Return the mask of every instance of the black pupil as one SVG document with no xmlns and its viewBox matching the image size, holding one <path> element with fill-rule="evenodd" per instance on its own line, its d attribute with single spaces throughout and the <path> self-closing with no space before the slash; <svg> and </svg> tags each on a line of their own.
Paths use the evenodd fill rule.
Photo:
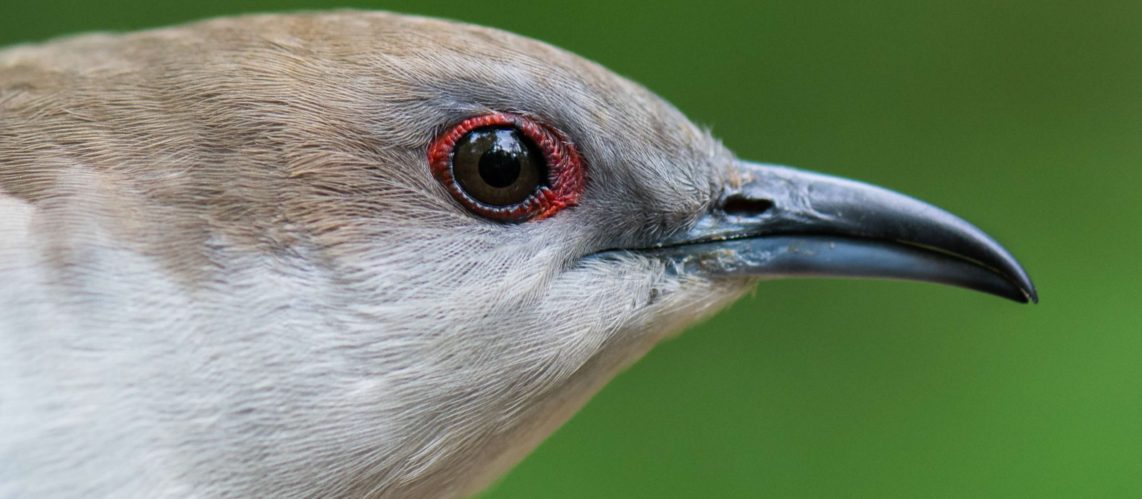
<svg viewBox="0 0 1142 499">
<path fill-rule="evenodd" d="M 497 129 L 490 132 L 494 136 L 489 148 L 479 158 L 479 174 L 486 183 L 494 187 L 501 188 L 509 186 L 518 179 L 521 171 L 521 161 L 526 160 L 527 150 L 514 129 Z"/>
</svg>

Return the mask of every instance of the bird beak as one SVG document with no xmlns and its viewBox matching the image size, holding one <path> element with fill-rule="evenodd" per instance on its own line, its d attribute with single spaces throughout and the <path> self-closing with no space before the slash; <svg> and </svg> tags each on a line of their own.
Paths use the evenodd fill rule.
<svg viewBox="0 0 1142 499">
<path fill-rule="evenodd" d="M 671 271 L 719 276 L 749 276 L 770 279 L 808 277 L 888 278 L 942 283 L 989 293 L 1024 303 L 1038 300 L 1033 284 L 1015 259 L 982 231 L 954 215 L 907 196 L 855 181 L 785 167 L 739 162 L 735 166 L 736 174 L 713 209 L 699 219 L 691 229 L 668 238 L 650 250 L 669 261 Z"/>
</svg>

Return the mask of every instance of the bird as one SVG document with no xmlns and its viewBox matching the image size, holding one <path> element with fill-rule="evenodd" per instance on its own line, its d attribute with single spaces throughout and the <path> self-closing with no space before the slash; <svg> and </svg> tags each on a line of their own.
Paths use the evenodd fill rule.
<svg viewBox="0 0 1142 499">
<path fill-rule="evenodd" d="M 460 22 L 382 12 L 342 10 L 226 17 L 137 32 L 87 34 L 0 49 L 0 497 L 455 497 L 476 494 L 525 456 L 613 377 L 656 345 L 750 292 L 762 280 L 808 277 L 908 279 L 960 286 L 1023 302 L 1037 302 L 1035 287 L 1019 263 L 989 236 L 960 218 L 913 198 L 861 182 L 800 169 L 739 159 L 707 131 L 647 89 L 579 56 L 529 38 Z"/>
</svg>

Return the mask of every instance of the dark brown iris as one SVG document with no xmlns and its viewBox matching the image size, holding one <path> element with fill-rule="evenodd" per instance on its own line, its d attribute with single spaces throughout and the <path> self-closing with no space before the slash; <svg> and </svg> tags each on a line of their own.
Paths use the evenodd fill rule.
<svg viewBox="0 0 1142 499">
<path fill-rule="evenodd" d="M 456 142 L 452 160 L 453 176 L 462 189 L 475 200 L 491 206 L 508 206 L 522 202 L 535 192 L 546 180 L 547 174 L 545 161 L 535 145 L 514 127 L 497 126 L 473 129 Z"/>
</svg>

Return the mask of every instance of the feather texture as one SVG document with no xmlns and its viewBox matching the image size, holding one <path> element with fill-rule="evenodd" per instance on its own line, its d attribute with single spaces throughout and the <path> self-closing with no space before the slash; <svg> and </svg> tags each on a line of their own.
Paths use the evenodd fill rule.
<svg viewBox="0 0 1142 499">
<path fill-rule="evenodd" d="M 525 455 L 611 377 L 663 338 L 742 294 L 749 282 L 682 277 L 666 272 L 661 262 L 635 256 L 602 260 L 588 256 L 603 249 L 643 245 L 688 226 L 718 193 L 733 157 L 708 135 L 648 91 L 574 55 L 512 34 L 450 22 L 380 13 L 348 12 L 247 16 L 131 34 L 88 35 L 0 51 L 0 497 L 453 496 L 474 493 Z M 566 132 L 584 158 L 589 182 L 580 205 L 542 222 L 508 225 L 485 221 L 464 211 L 430 175 L 425 147 L 449 125 L 488 110 L 526 114 Z"/>
</svg>

